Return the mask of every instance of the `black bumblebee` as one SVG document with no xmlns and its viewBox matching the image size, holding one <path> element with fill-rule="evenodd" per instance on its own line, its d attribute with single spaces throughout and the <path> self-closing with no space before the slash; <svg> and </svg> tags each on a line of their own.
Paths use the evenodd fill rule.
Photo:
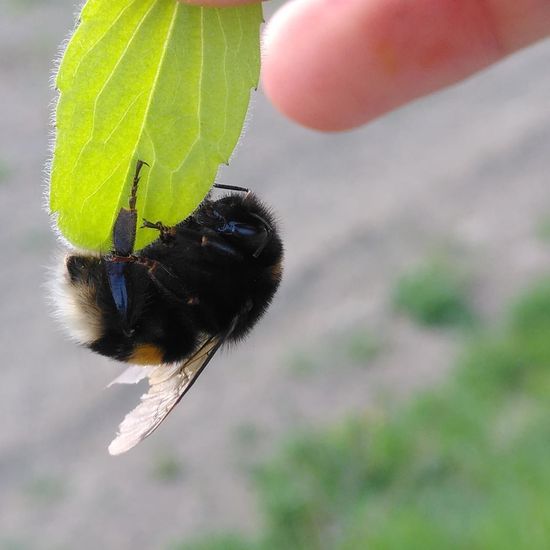
<svg viewBox="0 0 550 550">
<path fill-rule="evenodd" d="M 137 221 L 136 200 L 140 171 L 145 163 L 138 160 L 128 208 L 121 209 L 113 228 L 113 252 L 107 255 L 71 253 L 66 257 L 62 282 L 56 292 L 59 312 L 64 317 L 72 334 L 80 343 L 100 354 L 141 367 L 129 367 L 114 383 L 134 383 L 148 376 L 150 387 L 140 403 L 122 422 L 117 436 L 108 449 L 111 454 L 124 453 L 153 432 L 188 390 L 222 344 L 242 339 L 265 312 L 281 281 L 283 247 L 271 212 L 248 190 L 230 186 L 215 186 L 235 192 L 216 200 L 208 197 L 189 218 L 172 227 L 144 220 L 143 226 L 159 232 L 159 239 L 136 253 L 134 249 Z"/>
</svg>

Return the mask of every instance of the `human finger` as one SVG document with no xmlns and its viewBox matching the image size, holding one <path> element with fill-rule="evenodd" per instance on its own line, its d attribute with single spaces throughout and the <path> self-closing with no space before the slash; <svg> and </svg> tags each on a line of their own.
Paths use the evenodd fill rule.
<svg viewBox="0 0 550 550">
<path fill-rule="evenodd" d="M 264 89 L 271 100 L 283 113 L 305 126 L 328 131 L 348 129 L 362 124 L 407 102 L 458 81 L 550 33 L 550 1 L 542 0 L 293 0 L 282 7 L 269 23 L 266 33 L 262 76 Z"/>
<path fill-rule="evenodd" d="M 183 3 L 199 5 L 206 6 L 220 7 L 229 6 L 235 6 L 239 5 L 255 3 L 259 3 L 259 0 L 177 0 Z"/>
</svg>

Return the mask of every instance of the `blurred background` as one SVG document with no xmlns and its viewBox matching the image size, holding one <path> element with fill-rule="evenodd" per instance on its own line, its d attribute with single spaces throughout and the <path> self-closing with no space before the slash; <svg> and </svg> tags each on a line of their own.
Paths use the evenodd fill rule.
<svg viewBox="0 0 550 550">
<path fill-rule="evenodd" d="M 0 549 L 118 548 L 202 549 L 301 548 L 550 548 L 550 278 L 550 43 L 546 41 L 457 86 L 390 114 L 358 131 L 326 136 L 297 127 L 282 118 L 259 92 L 254 94 L 247 130 L 230 166 L 220 171 L 219 182 L 252 188 L 277 211 L 287 247 L 283 286 L 266 318 L 240 347 L 220 353 L 187 397 L 154 435 L 125 456 L 111 458 L 106 450 L 122 417 L 136 403 L 143 387 L 104 388 L 119 373 L 119 366 L 71 344 L 51 318 L 44 283 L 60 252 L 45 209 L 44 166 L 50 137 L 52 60 L 73 25 L 76 6 L 72 0 L 0 0 L 0 195 L 2 260 L 0 294 L 0 347 L 2 354 L 0 457 Z"/>
</svg>

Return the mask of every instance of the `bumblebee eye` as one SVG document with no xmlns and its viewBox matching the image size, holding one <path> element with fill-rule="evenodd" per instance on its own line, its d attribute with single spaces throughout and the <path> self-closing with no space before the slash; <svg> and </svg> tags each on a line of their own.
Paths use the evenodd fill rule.
<svg viewBox="0 0 550 550">
<path fill-rule="evenodd" d="M 86 264 L 82 258 L 78 256 L 69 256 L 66 262 L 66 267 L 72 282 L 76 282 L 82 280 L 84 277 L 84 271 Z"/>
</svg>

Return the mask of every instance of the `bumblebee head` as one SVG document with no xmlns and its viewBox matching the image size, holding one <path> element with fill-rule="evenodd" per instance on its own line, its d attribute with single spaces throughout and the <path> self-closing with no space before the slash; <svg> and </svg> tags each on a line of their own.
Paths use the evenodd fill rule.
<svg viewBox="0 0 550 550">
<path fill-rule="evenodd" d="M 64 257 L 52 280 L 51 291 L 56 316 L 61 321 L 69 335 L 77 342 L 82 345 L 88 346 L 101 336 L 103 328 L 102 313 L 97 298 L 101 269 L 99 256 L 75 254 Z"/>
<path fill-rule="evenodd" d="M 79 254 L 70 254 L 66 258 L 54 292 L 57 314 L 65 326 L 70 336 L 80 344 L 97 351 L 102 352 L 96 349 L 107 337 L 112 345 L 103 354 L 116 359 L 124 360 L 131 355 L 133 347 L 132 341 L 133 331 L 124 317 L 120 314 L 109 283 L 105 259 L 99 256 Z M 125 278 L 121 275 L 122 284 L 126 295 Z"/>
<path fill-rule="evenodd" d="M 181 340 L 179 323 L 151 283 L 146 270 L 141 266 L 111 262 L 107 257 L 78 254 L 71 254 L 66 257 L 60 274 L 56 277 L 57 283 L 53 293 L 57 313 L 72 338 L 82 345 L 102 355 L 121 361 L 135 364 L 150 365 L 174 361 L 172 350 L 179 357 L 180 345 L 174 346 L 173 340 Z"/>
</svg>

